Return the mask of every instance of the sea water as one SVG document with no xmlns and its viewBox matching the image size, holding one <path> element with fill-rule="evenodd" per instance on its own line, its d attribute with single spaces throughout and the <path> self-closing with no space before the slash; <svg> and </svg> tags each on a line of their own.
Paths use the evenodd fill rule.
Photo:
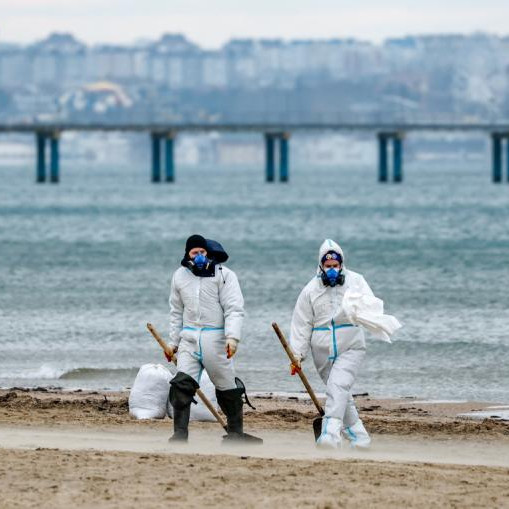
<svg viewBox="0 0 509 509">
<path fill-rule="evenodd" d="M 327 236 L 339 242 L 345 250 L 347 267 L 363 274 L 387 310 L 404 324 L 391 345 L 368 338 L 368 351 L 354 390 L 380 396 L 409 396 L 508 401 L 509 389 L 509 184 L 491 184 L 488 162 L 467 166 L 463 164 L 407 165 L 404 184 L 377 184 L 375 168 L 339 168 L 292 167 L 290 183 L 265 183 L 261 167 L 230 168 L 214 167 L 178 168 L 176 183 L 151 185 L 146 167 L 108 167 L 64 162 L 60 185 L 36 185 L 32 168 L 0 167 L 0 386 L 46 386 L 119 389 L 130 386 L 141 364 L 165 361 L 157 344 L 145 328 L 151 321 L 163 335 L 167 335 L 169 282 L 183 255 L 185 239 L 194 232 L 220 241 L 231 256 L 227 265 L 237 273 L 244 294 L 246 313 L 244 334 L 235 360 L 237 371 L 251 391 L 300 391 L 300 380 L 288 374 L 288 361 L 270 325 L 275 320 L 287 334 L 296 297 L 316 271 L 318 247 Z M 317 390 L 324 390 L 309 361 L 304 367 Z"/>
</svg>

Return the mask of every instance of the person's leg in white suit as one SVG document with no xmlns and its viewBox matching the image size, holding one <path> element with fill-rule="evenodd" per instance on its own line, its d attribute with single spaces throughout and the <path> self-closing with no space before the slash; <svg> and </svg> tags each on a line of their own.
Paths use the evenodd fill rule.
<svg viewBox="0 0 509 509">
<path fill-rule="evenodd" d="M 342 440 L 341 433 L 346 419 L 353 426 L 347 426 L 351 429 L 357 424 L 350 421 L 356 418 L 359 420 L 356 408 L 355 411 L 356 416 L 352 412 L 352 404 L 354 409 L 355 407 L 351 394 L 351 390 L 359 367 L 364 357 L 365 353 L 364 348 L 342 352 L 332 364 L 327 380 L 325 413 L 322 424 L 322 432 L 317 441 L 317 446 L 336 448 L 340 446 Z"/>
</svg>

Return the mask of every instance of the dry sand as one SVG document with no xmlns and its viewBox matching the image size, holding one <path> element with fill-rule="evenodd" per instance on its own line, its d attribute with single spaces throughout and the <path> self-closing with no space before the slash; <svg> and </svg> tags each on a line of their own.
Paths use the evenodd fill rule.
<svg viewBox="0 0 509 509">
<path fill-rule="evenodd" d="M 135 507 L 273 507 L 287 505 L 299 507 L 431 507 L 509 507 L 509 422 L 469 421 L 455 417 L 458 413 L 484 409 L 490 405 L 481 403 L 441 404 L 418 403 L 414 400 L 375 400 L 367 397 L 357 399 L 362 418 L 373 435 L 373 448 L 364 454 L 345 449 L 337 453 L 317 451 L 313 445 L 311 423 L 315 413 L 310 402 L 272 398 L 254 400 L 257 411 L 246 412 L 246 429 L 264 437 L 266 443 L 258 448 L 225 448 L 220 445 L 221 430 L 215 423 L 191 423 L 191 443 L 186 446 L 168 445 L 167 438 L 171 433 L 171 420 L 137 422 L 127 414 L 127 394 L 81 392 L 0 390 L 0 508 Z"/>
</svg>

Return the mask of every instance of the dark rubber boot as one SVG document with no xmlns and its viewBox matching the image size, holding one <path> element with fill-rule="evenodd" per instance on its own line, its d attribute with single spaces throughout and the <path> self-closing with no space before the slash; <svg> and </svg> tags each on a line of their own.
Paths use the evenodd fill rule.
<svg viewBox="0 0 509 509">
<path fill-rule="evenodd" d="M 228 439 L 241 438 L 243 435 L 243 403 L 242 398 L 243 390 L 239 388 L 224 391 L 216 390 L 217 401 L 221 409 L 227 418 L 227 434 Z"/>
<path fill-rule="evenodd" d="M 173 408 L 174 433 L 172 437 L 168 440 L 172 442 L 177 441 L 187 442 L 188 438 L 188 429 L 190 414 L 190 403 L 184 408 Z"/>
<path fill-rule="evenodd" d="M 240 441 L 244 442 L 263 443 L 262 439 L 253 436 L 243 432 L 243 401 L 242 397 L 245 393 L 245 386 L 238 378 L 235 379 L 237 388 L 224 391 L 216 390 L 217 401 L 221 409 L 227 418 L 227 434 L 223 438 L 224 442 L 233 442 Z"/>
<path fill-rule="evenodd" d="M 188 441 L 188 429 L 190 414 L 190 406 L 192 402 L 196 403 L 194 396 L 199 386 L 197 382 L 190 376 L 182 372 L 178 372 L 170 382 L 170 393 L 169 397 L 173 410 L 174 434 L 169 441 Z"/>
</svg>

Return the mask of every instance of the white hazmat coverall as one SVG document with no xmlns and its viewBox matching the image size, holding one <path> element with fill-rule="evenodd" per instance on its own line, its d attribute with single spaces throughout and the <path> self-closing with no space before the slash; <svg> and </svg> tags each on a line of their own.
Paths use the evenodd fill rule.
<svg viewBox="0 0 509 509">
<path fill-rule="evenodd" d="M 357 294 L 374 295 L 362 275 L 345 269 L 343 263 L 344 285 L 326 286 L 320 278 L 322 257 L 330 251 L 340 254 L 344 262 L 343 251 L 339 245 L 328 238 L 321 246 L 319 252 L 319 267 L 318 274 L 305 287 L 299 295 L 292 317 L 290 343 L 293 352 L 302 359 L 306 358 L 310 350 L 317 370 L 326 387 L 326 398 L 325 413 L 322 423 L 322 433 L 317 441 L 318 445 L 337 447 L 341 444 L 341 433 L 354 445 L 360 447 L 369 447 L 370 438 L 359 417 L 351 392 L 358 369 L 364 357 L 366 348 L 364 331 L 348 319 L 342 307 L 343 296 L 348 288 Z"/>
<path fill-rule="evenodd" d="M 170 346 L 178 347 L 177 364 L 178 371 L 187 374 L 199 384 L 203 369 L 206 369 L 212 382 L 218 390 L 224 391 L 236 388 L 235 375 L 232 359 L 227 359 L 225 348 L 226 338 L 240 340 L 244 313 L 244 302 L 239 283 L 235 273 L 226 267 L 217 264 L 214 277 L 197 277 L 187 268 L 181 267 L 175 271 L 171 282 L 170 307 Z"/>
</svg>

